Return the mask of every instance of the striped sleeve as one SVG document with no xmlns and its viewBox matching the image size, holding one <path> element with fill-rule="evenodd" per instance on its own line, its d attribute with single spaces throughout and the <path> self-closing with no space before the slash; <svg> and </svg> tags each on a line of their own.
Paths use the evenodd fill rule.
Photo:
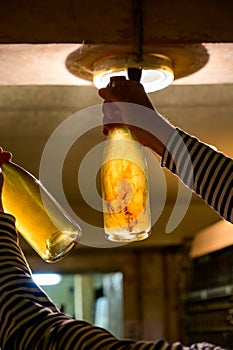
<svg viewBox="0 0 233 350">
<path fill-rule="evenodd" d="M 206 203 L 217 211 L 222 217 L 231 222 L 233 222 L 233 160 L 222 153 L 216 151 L 206 144 L 201 142 L 196 138 L 191 136 L 177 128 L 172 134 L 169 139 L 163 154 L 161 166 L 166 167 L 180 178 L 184 184 L 201 197 Z"/>
<path fill-rule="evenodd" d="M 60 312 L 44 292 L 36 285 L 32 279 L 30 269 L 18 244 L 18 237 L 15 228 L 15 221 L 14 217 L 8 214 L 0 213 L 0 342 L 1 350 L 114 350 L 187 350 L 191 349 L 196 350 L 219 350 L 223 349 L 217 346 L 205 343 L 200 343 L 194 344 L 190 347 L 185 347 L 180 343 L 168 344 L 163 340 L 159 340 L 155 342 L 136 342 L 132 340 L 119 340 L 107 331 L 98 327 L 93 326 L 86 322 L 76 320 L 71 317 Z"/>
</svg>

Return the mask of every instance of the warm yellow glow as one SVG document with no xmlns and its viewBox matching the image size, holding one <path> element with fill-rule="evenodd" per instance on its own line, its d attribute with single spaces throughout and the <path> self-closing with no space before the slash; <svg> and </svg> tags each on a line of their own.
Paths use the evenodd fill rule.
<svg viewBox="0 0 233 350">
<path fill-rule="evenodd" d="M 103 167 L 104 176 L 103 180 L 104 188 L 104 198 L 108 212 L 107 216 L 109 217 L 107 223 L 109 227 L 119 227 L 119 223 L 128 226 L 131 231 L 138 217 L 143 211 L 145 207 L 148 195 L 147 190 L 147 181 L 143 172 L 137 165 L 124 159 L 118 159 L 107 162 Z"/>
<path fill-rule="evenodd" d="M 102 174 L 102 189 L 104 216 L 105 231 L 108 239 L 114 241 L 134 241 L 143 239 L 148 237 L 150 233 L 150 219 L 149 196 L 146 165 L 144 155 L 142 152 L 141 145 L 134 141 L 130 132 L 127 128 L 115 127 L 110 133 L 105 153 L 105 161 L 102 167 L 101 176 Z"/>
<path fill-rule="evenodd" d="M 211 253 L 229 246 L 233 244 L 233 224 L 225 220 L 221 220 L 215 223 L 196 233 L 191 246 L 190 254 L 191 258 L 196 258 Z"/>
<path fill-rule="evenodd" d="M 12 214 L 16 219 L 16 227 L 25 239 L 45 261 L 50 262 L 56 261 L 68 253 L 75 245 L 81 236 L 81 232 L 79 226 L 68 218 L 67 214 L 63 210 L 37 179 L 20 167 L 13 163 L 6 163 L 2 165 L 2 171 L 4 179 L 2 197 L 3 206 L 5 211 Z M 42 193 L 44 198 L 42 199 Z"/>
</svg>

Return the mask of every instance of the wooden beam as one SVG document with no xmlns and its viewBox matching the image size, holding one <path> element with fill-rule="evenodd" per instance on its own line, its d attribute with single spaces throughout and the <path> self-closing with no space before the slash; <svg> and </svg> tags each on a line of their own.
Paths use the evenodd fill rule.
<svg viewBox="0 0 233 350">
<path fill-rule="evenodd" d="M 132 43 L 134 34 L 133 0 L 102 0 L 98 1 L 94 0 L 85 1 L 61 0 L 34 1 L 26 0 L 18 0 L 16 1 L 5 1 L 1 4 L 0 13 L 0 43 L 78 43 L 87 42 L 95 44 L 106 43 Z M 173 43 L 232 42 L 233 36 L 232 14 L 233 10 L 233 2 L 227 1 L 222 2 L 207 0 L 186 1 L 180 0 L 175 1 L 171 0 L 156 1 L 152 0 L 146 0 L 142 2 L 143 11 L 144 43 Z"/>
</svg>

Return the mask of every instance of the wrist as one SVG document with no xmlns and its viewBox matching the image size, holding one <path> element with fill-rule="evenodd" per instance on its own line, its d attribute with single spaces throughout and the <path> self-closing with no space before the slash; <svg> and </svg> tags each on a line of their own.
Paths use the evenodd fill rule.
<svg viewBox="0 0 233 350">
<path fill-rule="evenodd" d="M 154 109 L 153 118 L 153 122 L 150 123 L 150 129 L 151 137 L 146 141 L 148 141 L 148 145 L 147 146 L 157 153 L 160 156 L 162 156 L 165 148 L 170 136 L 174 131 L 175 127 L 171 124 L 162 116 L 157 112 Z"/>
</svg>

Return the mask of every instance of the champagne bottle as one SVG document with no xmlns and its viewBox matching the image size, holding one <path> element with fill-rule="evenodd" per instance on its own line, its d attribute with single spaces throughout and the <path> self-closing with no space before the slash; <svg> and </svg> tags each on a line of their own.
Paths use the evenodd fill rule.
<svg viewBox="0 0 233 350">
<path fill-rule="evenodd" d="M 127 126 L 116 124 L 109 129 L 103 156 L 103 164 L 101 168 L 101 178 L 102 190 L 103 208 L 104 228 L 107 239 L 117 242 L 127 242 L 138 241 L 146 238 L 150 235 L 151 227 L 150 205 L 149 198 L 148 173 L 146 158 L 144 152 L 143 147 L 135 138 Z M 116 78 L 113 83 L 117 83 Z"/>
<path fill-rule="evenodd" d="M 59 204 L 46 189 L 40 181 L 27 171 L 18 165 L 10 161 L 6 162 L 0 159 L 1 170 L 3 177 L 2 200 L 4 211 L 13 215 L 16 219 L 16 227 L 19 232 L 37 253 L 47 262 L 54 262 L 59 260 L 71 251 L 78 242 L 81 236 L 81 230 L 78 224 L 71 219 Z"/>
</svg>

